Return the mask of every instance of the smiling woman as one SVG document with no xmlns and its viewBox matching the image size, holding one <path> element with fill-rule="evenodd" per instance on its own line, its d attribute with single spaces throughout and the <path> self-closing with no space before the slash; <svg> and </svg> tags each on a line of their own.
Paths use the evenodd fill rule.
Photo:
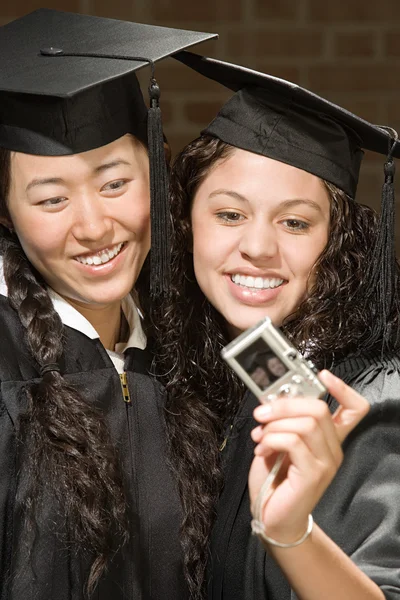
<svg viewBox="0 0 400 600">
<path fill-rule="evenodd" d="M 400 493 L 398 426 L 400 415 L 400 273 L 393 247 L 393 190 L 394 156 L 400 155 L 396 132 L 369 123 L 294 84 L 235 65 L 184 52 L 177 58 L 202 74 L 223 83 L 235 92 L 206 129 L 178 155 L 172 167 L 171 202 L 173 227 L 171 292 L 158 321 L 157 370 L 168 391 L 167 418 L 173 462 L 184 502 L 184 538 L 186 567 L 194 588 L 207 572 L 207 592 L 209 600 L 339 600 L 395 600 L 400 593 L 400 574 L 397 558 L 400 554 L 400 509 L 393 507 L 393 496 Z M 331 369 L 339 378 L 324 370 L 320 376 L 330 395 L 324 399 L 283 397 L 260 407 L 219 355 L 223 346 L 267 315 L 319 369 Z M 354 200 L 363 147 L 386 155 L 382 218 Z M 280 452 L 286 457 L 267 498 L 258 498 Z M 253 363 L 258 384 L 267 386 L 268 373 Z M 267 362 L 271 377 L 279 368 L 270 357 Z"/>
<path fill-rule="evenodd" d="M 91 319 L 100 317 L 105 321 L 114 322 L 117 336 L 120 321 L 114 315 L 119 314 L 120 300 L 130 292 L 140 272 L 150 247 L 150 209 L 148 157 L 145 147 L 129 134 L 105 146 L 74 155 L 51 158 L 17 153 L 11 156 L 11 183 L 7 203 L 9 218 L 27 257 L 51 288 L 76 307 L 82 306 L 88 315 L 91 308 L 94 315 Z M 3 217 L 3 223 L 7 225 L 7 218 Z"/>
<path fill-rule="evenodd" d="M 150 310 L 149 286 L 155 302 L 167 283 L 167 273 L 160 264 L 167 238 L 167 170 L 154 62 L 180 49 L 213 36 L 42 9 L 0 28 L 0 47 L 3 63 L 0 75 L 0 385 L 0 597 L 10 599 L 64 600 L 113 599 L 174 600 L 187 597 L 179 542 L 180 504 L 166 456 L 162 392 L 148 374 L 151 360 L 138 301 Z M 134 71 L 148 63 L 152 66 L 150 110 L 146 106 Z M 144 266 L 152 238 L 153 247 L 150 273 Z"/>
<path fill-rule="evenodd" d="M 312 267 L 327 244 L 329 225 L 330 203 L 327 189 L 317 177 L 286 164 L 236 148 L 198 187 L 193 199 L 191 214 L 193 244 L 194 270 L 198 284 L 211 303 L 224 317 L 232 333 L 236 334 L 253 325 L 267 313 L 277 326 L 298 307 L 305 296 Z M 222 186 L 228 181 L 231 190 L 224 190 Z"/>
</svg>

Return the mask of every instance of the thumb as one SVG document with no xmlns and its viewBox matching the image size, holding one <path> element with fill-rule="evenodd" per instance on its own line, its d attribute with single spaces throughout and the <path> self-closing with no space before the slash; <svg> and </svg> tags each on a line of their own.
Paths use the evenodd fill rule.
<svg viewBox="0 0 400 600">
<path fill-rule="evenodd" d="M 322 370 L 318 376 L 325 385 L 330 393 L 338 402 L 340 406 L 333 415 L 333 419 L 339 440 L 343 442 L 346 437 L 370 410 L 370 404 L 366 399 L 336 376 L 326 370 Z"/>
</svg>

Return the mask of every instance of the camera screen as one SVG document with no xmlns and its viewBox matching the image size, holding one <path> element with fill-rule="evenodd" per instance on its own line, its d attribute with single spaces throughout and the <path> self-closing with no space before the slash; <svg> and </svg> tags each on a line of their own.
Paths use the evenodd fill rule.
<svg viewBox="0 0 400 600">
<path fill-rule="evenodd" d="M 263 338 L 259 338 L 237 355 L 236 359 L 241 366 L 257 385 L 261 390 L 265 390 L 270 385 L 283 376 L 289 370 L 286 366 L 271 349 Z"/>
</svg>

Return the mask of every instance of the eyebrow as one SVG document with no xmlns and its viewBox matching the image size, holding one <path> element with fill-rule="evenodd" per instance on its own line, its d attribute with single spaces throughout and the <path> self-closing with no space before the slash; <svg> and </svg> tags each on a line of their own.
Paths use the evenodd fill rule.
<svg viewBox="0 0 400 600">
<path fill-rule="evenodd" d="M 131 166 L 131 163 L 121 158 L 117 158 L 107 163 L 105 163 L 100 165 L 94 169 L 94 173 L 97 174 L 101 173 L 107 170 L 117 166 L 124 165 Z"/>
<path fill-rule="evenodd" d="M 60 185 L 65 183 L 65 180 L 59 177 L 50 177 L 48 178 L 35 178 L 31 180 L 27 186 L 25 191 L 28 192 L 32 188 L 37 186 L 46 185 Z M 124 165 L 131 166 L 131 163 L 121 158 L 118 158 L 107 163 L 104 163 L 98 166 L 93 169 L 93 174 L 97 175 L 109 169 L 113 168 L 117 166 Z"/>
<path fill-rule="evenodd" d="M 301 204 L 305 204 L 318 211 L 321 212 L 321 208 L 319 204 L 311 199 L 305 198 L 295 198 L 282 201 L 279 205 L 279 209 L 289 209 L 297 205 Z M 235 191 L 227 189 L 219 189 L 212 192 L 209 196 L 210 199 L 219 195 L 226 195 L 240 201 L 245 202 L 250 201 L 247 197 Z"/>
</svg>

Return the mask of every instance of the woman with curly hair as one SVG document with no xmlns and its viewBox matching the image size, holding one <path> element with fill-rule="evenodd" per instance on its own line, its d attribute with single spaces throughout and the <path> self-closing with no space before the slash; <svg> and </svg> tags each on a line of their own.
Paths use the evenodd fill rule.
<svg viewBox="0 0 400 600">
<path fill-rule="evenodd" d="M 137 68 L 210 36 L 50 10 L 40 10 L 0 28 L 0 216 L 1 230 L 0 295 L 0 596 L 2 600 L 81 600 L 88 598 L 120 600 L 144 599 L 175 600 L 186 595 L 179 538 L 180 507 L 176 487 L 165 459 L 165 435 L 160 388 L 148 375 L 150 360 L 137 301 L 149 308 L 147 295 L 138 296 L 137 278 L 141 275 L 143 291 L 149 287 L 149 270 L 142 271 L 150 246 L 150 226 L 155 260 L 149 269 L 154 301 L 162 291 L 163 212 L 167 211 L 166 161 L 158 100 L 159 90 L 153 75 L 150 88 L 151 108 L 147 110 L 135 73 Z"/>
<path fill-rule="evenodd" d="M 182 538 L 185 562 L 193 590 L 203 588 L 211 600 L 322 600 L 394 600 L 400 594 L 400 510 L 395 500 L 400 490 L 400 445 L 398 429 L 400 414 L 399 307 L 399 270 L 393 250 L 393 156 L 400 153 L 390 133 L 290 83 L 237 66 L 183 52 L 178 58 L 199 72 L 227 85 L 236 92 L 198 139 L 187 146 L 173 162 L 171 191 L 173 232 L 171 292 L 158 322 L 157 373 L 168 390 L 167 415 L 170 459 L 178 479 L 183 508 Z M 329 399 L 283 398 L 261 407 L 220 357 L 222 346 L 267 315 L 322 372 L 320 377 L 330 392 Z M 387 155 L 381 224 L 372 210 L 354 200 L 363 146 Z M 286 457 L 267 502 L 263 503 L 251 536 L 251 511 L 256 510 L 258 494 L 280 452 Z M 371 406 L 368 412 L 357 394 L 362 394 Z"/>
</svg>

